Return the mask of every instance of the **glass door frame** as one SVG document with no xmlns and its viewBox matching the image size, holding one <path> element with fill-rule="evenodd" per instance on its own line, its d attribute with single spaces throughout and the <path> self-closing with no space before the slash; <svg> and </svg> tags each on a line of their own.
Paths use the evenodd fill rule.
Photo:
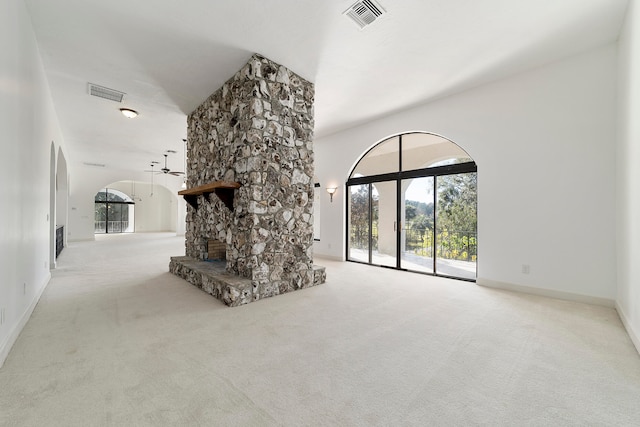
<svg viewBox="0 0 640 427">
<path fill-rule="evenodd" d="M 135 210 L 135 203 L 130 197 L 121 191 L 108 188 L 104 188 L 102 192 L 102 190 L 97 193 L 94 199 L 94 234 L 110 234 L 135 233 L 135 211 L 133 215 L 130 215 L 132 206 Z M 127 207 L 127 223 L 131 222 L 130 231 L 121 231 L 109 231 L 109 206 L 118 206 L 120 211 L 120 219 L 122 219 L 122 210 L 125 204 Z M 100 231 L 96 232 L 96 211 L 98 205 L 103 205 L 105 212 L 105 227 L 104 232 Z M 111 194 L 120 199 L 109 200 L 109 195 Z M 104 194 L 104 200 L 98 200 L 98 194 Z M 120 227 L 122 227 L 122 221 L 120 221 Z M 123 199 L 123 197 L 130 199 L 129 200 Z M 129 220 L 129 216 L 132 216 L 131 220 Z M 118 195 L 119 192 L 122 196 Z"/>
<path fill-rule="evenodd" d="M 374 241 L 374 184 L 379 183 L 394 183 L 395 199 L 396 206 L 398 206 L 398 188 L 395 180 L 388 180 L 384 181 L 380 181 L 363 184 L 356 184 L 346 187 L 348 192 L 346 195 L 347 217 L 346 223 L 347 227 L 346 258 L 351 261 L 371 265 L 390 268 L 399 268 L 400 264 L 397 258 L 399 239 L 401 235 L 398 231 L 399 222 L 397 221 L 398 213 L 397 208 L 394 217 L 394 228 L 395 252 L 393 255 L 395 259 L 394 265 L 379 263 L 374 263 L 374 247 L 380 248 L 380 207 L 378 198 L 378 222 L 376 228 L 377 234 Z M 349 215 L 349 208 L 351 205 L 351 196 L 350 187 L 366 186 L 367 192 L 367 204 L 366 208 L 367 214 L 367 261 L 359 260 L 355 258 L 349 259 L 350 251 L 351 226 Z"/>
<path fill-rule="evenodd" d="M 435 212 L 437 200 L 437 176 L 452 175 L 468 173 L 477 173 L 477 166 L 475 162 L 468 162 L 421 169 L 350 178 L 345 184 L 346 227 L 347 226 L 345 253 L 347 261 L 396 269 L 441 277 L 446 277 L 466 281 L 474 282 L 477 280 L 467 278 L 447 275 L 438 273 L 436 266 L 437 261 L 436 250 L 438 242 L 435 231 L 437 223 Z M 400 201 L 402 193 L 402 179 L 434 177 L 434 222 L 433 255 L 433 273 L 418 271 L 401 267 L 402 234 L 401 229 L 402 207 Z M 372 264 L 372 187 L 374 183 L 396 181 L 396 267 Z M 351 194 L 350 187 L 358 185 L 368 185 L 369 221 L 369 231 L 368 263 L 361 261 L 349 259 L 350 237 L 349 206 Z M 402 162 L 402 149 L 398 159 Z"/>
<path fill-rule="evenodd" d="M 355 184 L 352 186 L 366 186 L 367 200 L 366 208 L 367 216 L 367 236 L 366 240 L 367 244 L 367 262 L 354 259 L 350 261 L 371 265 L 372 263 L 372 245 L 373 247 L 372 224 L 373 221 L 372 216 L 372 197 L 371 192 L 372 186 L 371 182 L 366 184 Z M 352 194 L 348 186 L 347 189 L 346 199 L 347 213 L 347 225 L 346 258 L 349 259 L 351 251 L 350 243 L 351 229 L 351 223 L 349 214 L 350 212 L 349 208 L 352 204 L 351 198 Z"/>
</svg>

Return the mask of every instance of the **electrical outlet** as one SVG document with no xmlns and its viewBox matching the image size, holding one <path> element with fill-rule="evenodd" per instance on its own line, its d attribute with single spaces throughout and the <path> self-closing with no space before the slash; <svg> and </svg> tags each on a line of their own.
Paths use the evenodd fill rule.
<svg viewBox="0 0 640 427">
<path fill-rule="evenodd" d="M 530 265 L 526 264 L 523 264 L 522 267 L 522 273 L 525 274 L 529 274 L 530 272 Z"/>
</svg>

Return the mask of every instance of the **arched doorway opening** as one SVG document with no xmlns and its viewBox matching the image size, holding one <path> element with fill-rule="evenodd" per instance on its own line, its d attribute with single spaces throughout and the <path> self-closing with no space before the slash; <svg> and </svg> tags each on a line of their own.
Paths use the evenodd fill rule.
<svg viewBox="0 0 640 427">
<path fill-rule="evenodd" d="M 68 214 L 68 207 L 69 189 L 67 165 L 65 157 L 61 148 L 56 149 L 54 141 L 52 141 L 50 148 L 50 204 L 48 217 L 49 223 L 49 265 L 51 269 L 56 268 L 56 260 L 58 256 L 67 245 L 67 234 L 66 229 Z"/>
<path fill-rule="evenodd" d="M 414 132 L 394 136 L 382 141 L 365 153 L 354 167 L 347 182 L 347 260 L 351 261 L 467 280 L 475 280 L 477 255 L 477 166 L 471 157 L 460 147 L 444 137 L 429 133 Z"/>
<path fill-rule="evenodd" d="M 56 257 L 59 255 L 63 248 L 67 246 L 67 230 L 68 208 L 69 191 L 67 163 L 63 152 L 61 148 L 58 148 L 56 176 L 55 174 L 56 194 L 55 198 L 56 202 L 56 213 L 55 217 L 56 235 Z"/>
<path fill-rule="evenodd" d="M 94 199 L 95 212 L 94 223 L 94 234 L 142 232 L 176 232 L 179 205 L 177 195 L 163 185 L 139 181 L 127 181 L 110 182 L 95 194 Z M 107 212 L 107 200 L 111 208 Z M 113 222 L 109 230 L 109 221 Z"/>
<path fill-rule="evenodd" d="M 56 268 L 56 218 L 55 220 L 56 212 L 56 154 L 54 142 L 52 140 L 50 150 L 50 205 L 48 218 L 49 224 L 49 266 L 52 270 Z"/>
</svg>

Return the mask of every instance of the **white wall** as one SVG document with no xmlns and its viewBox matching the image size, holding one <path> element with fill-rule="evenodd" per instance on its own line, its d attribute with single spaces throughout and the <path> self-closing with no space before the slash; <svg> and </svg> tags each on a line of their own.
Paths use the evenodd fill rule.
<svg viewBox="0 0 640 427">
<path fill-rule="evenodd" d="M 2 0 L 0 5 L 0 137 L 2 152 L 0 159 L 0 254 L 0 366 L 4 361 L 10 348 L 20 332 L 49 280 L 50 223 L 56 220 L 51 217 L 50 199 L 51 179 L 51 152 L 57 153 L 63 142 L 27 9 L 21 0 Z"/>
<path fill-rule="evenodd" d="M 617 250 L 618 266 L 617 308 L 624 323 L 637 348 L 640 352 L 640 180 L 640 79 L 640 7 L 637 1 L 631 0 L 619 43 L 619 129 L 617 167 L 618 213 L 618 241 Z"/>
<path fill-rule="evenodd" d="M 344 184 L 350 170 L 361 154 L 375 143 L 393 134 L 410 131 L 425 131 L 439 134 L 457 143 L 473 157 L 478 166 L 478 282 L 488 285 L 526 287 L 553 291 L 556 295 L 575 294 L 612 302 L 615 296 L 615 156 L 614 143 L 616 134 L 615 111 L 617 47 L 613 44 L 506 79 L 396 114 L 356 128 L 315 140 L 316 173 L 323 188 L 335 184 L 340 186 L 331 205 L 326 194 L 322 202 L 321 241 L 315 243 L 314 250 L 317 255 L 343 258 L 345 229 Z M 530 275 L 521 273 L 523 264 L 530 264 Z"/>
</svg>

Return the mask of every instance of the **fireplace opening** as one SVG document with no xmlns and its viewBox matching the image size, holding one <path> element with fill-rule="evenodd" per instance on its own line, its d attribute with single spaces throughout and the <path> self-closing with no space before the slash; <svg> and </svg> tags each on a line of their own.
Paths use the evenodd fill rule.
<svg viewBox="0 0 640 427">
<path fill-rule="evenodd" d="M 208 239 L 207 246 L 207 260 L 214 261 L 226 261 L 226 242 L 221 241 L 216 239 Z"/>
</svg>

